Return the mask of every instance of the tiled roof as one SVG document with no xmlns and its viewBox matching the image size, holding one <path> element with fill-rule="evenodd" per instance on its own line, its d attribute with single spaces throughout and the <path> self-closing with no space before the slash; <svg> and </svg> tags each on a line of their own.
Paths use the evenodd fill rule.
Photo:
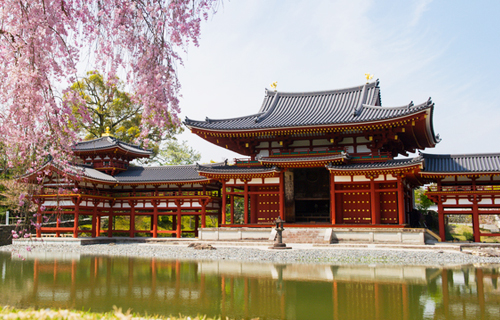
<svg viewBox="0 0 500 320">
<path fill-rule="evenodd" d="M 382 107 L 380 103 L 380 89 L 377 81 L 361 86 L 338 90 L 315 92 L 290 93 L 267 91 L 261 108 L 257 114 L 236 118 L 216 120 L 208 118 L 204 121 L 197 121 L 186 118 L 185 124 L 189 127 L 212 130 L 243 130 L 322 125 L 337 124 L 351 124 L 390 119 L 412 114 L 428 108 L 432 108 L 433 104 L 430 99 L 425 103 L 417 105 L 410 104 L 400 107 Z"/>
<path fill-rule="evenodd" d="M 327 168 L 331 170 L 337 170 L 341 171 L 346 170 L 361 170 L 380 169 L 404 167 L 417 164 L 422 163 L 423 158 L 420 156 L 413 158 L 397 159 L 389 160 L 384 162 L 366 163 L 356 163 L 344 165 L 328 165 Z"/>
<path fill-rule="evenodd" d="M 116 182 L 117 180 L 112 176 L 94 169 L 93 168 L 83 167 L 78 166 L 77 168 L 83 172 L 83 177 L 86 177 L 92 179 L 103 181 L 109 181 Z"/>
<path fill-rule="evenodd" d="M 119 140 L 113 137 L 108 136 L 104 137 L 87 141 L 83 141 L 76 144 L 73 148 L 74 151 L 79 152 L 98 150 L 102 150 L 111 148 L 118 147 L 126 151 L 127 151 L 139 154 L 150 155 L 153 153 L 151 150 L 144 149 L 136 145 L 129 144 Z"/>
<path fill-rule="evenodd" d="M 424 161 L 424 168 L 423 172 L 436 173 L 485 172 L 500 172 L 500 153 L 486 154 L 464 154 L 460 155 L 442 154 L 443 155 L 435 154 L 426 154 L 422 154 Z"/>
<path fill-rule="evenodd" d="M 254 167 L 243 167 L 227 165 L 217 166 L 213 166 L 199 165 L 196 170 L 201 173 L 224 174 L 253 174 L 266 173 L 279 172 L 280 169 L 273 167 L 269 168 L 269 167 L 258 166 Z"/>
<path fill-rule="evenodd" d="M 347 159 L 350 157 L 345 153 L 336 154 L 321 156 L 315 156 L 289 157 L 284 156 L 280 157 L 262 157 L 258 159 L 261 163 L 269 163 L 292 162 L 310 162 L 327 161 L 331 161 L 343 159 Z"/>
<path fill-rule="evenodd" d="M 204 177 L 199 175 L 196 169 L 196 165 L 178 165 L 174 166 L 166 166 L 144 167 L 129 167 L 126 171 L 116 174 L 115 177 L 118 182 L 128 183 L 141 182 L 160 182 L 193 181 L 201 181 L 208 180 Z"/>
</svg>

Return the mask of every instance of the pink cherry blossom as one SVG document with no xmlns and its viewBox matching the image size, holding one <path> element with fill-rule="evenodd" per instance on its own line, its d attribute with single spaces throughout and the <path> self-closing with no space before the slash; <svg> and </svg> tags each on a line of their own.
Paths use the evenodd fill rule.
<svg viewBox="0 0 500 320">
<path fill-rule="evenodd" d="M 71 146 L 79 139 L 73 127 L 68 125 L 74 118 L 72 106 L 76 106 L 77 110 L 86 121 L 91 120 L 80 97 L 65 88 L 78 79 L 79 73 L 89 70 L 77 70 L 78 63 L 85 59 L 82 64 L 100 71 L 111 84 L 119 75 L 133 94 L 133 99 L 144 106 L 141 138 L 152 128 L 179 125 L 179 95 L 180 85 L 177 75 L 177 66 L 183 65 L 179 53 L 186 50 L 189 44 L 198 45 L 201 22 L 207 19 L 210 12 L 215 12 L 221 0 L 52 0 L 0 0 L 0 94 L 0 134 L 3 143 L 7 144 L 8 167 L 14 167 L 30 161 L 26 169 L 32 169 L 41 165 L 51 155 L 56 159 L 71 161 Z"/>
</svg>

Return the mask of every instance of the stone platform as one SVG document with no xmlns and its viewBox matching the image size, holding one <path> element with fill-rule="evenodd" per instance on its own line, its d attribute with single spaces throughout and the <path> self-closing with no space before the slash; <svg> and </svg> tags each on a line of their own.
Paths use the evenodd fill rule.
<svg viewBox="0 0 500 320">
<path fill-rule="evenodd" d="M 376 243 L 399 244 L 414 244 L 421 245 L 435 243 L 441 240 L 435 233 L 423 228 L 325 228 L 321 227 L 307 228 L 296 228 L 288 227 L 283 232 L 283 243 L 302 243 L 321 244 L 344 243 Z M 276 231 L 272 228 L 236 228 L 203 228 L 199 230 L 199 240 L 221 241 L 236 240 L 265 240 L 274 241 L 276 237 Z"/>
<path fill-rule="evenodd" d="M 287 244 L 337 245 L 362 245 L 377 244 L 400 245 L 414 245 L 421 246 L 431 244 L 436 244 L 440 241 L 439 237 L 427 229 L 415 228 L 325 228 L 321 227 L 307 228 L 289 228 L 284 229 L 283 236 L 283 242 Z M 14 239 L 13 244 L 23 244 L 34 241 L 46 244 L 84 245 L 117 243 L 140 243 L 177 244 L 182 245 L 197 241 L 212 242 L 225 245 L 246 246 L 259 246 L 264 245 L 268 246 L 274 242 L 276 237 L 276 232 L 274 228 L 236 228 L 199 228 L 199 238 L 182 238 L 162 237 L 158 238 L 146 237 L 137 237 L 133 238 L 125 237 L 99 237 L 95 238 L 87 237 L 74 238 L 70 237 L 43 237 L 35 240 L 25 239 Z"/>
</svg>

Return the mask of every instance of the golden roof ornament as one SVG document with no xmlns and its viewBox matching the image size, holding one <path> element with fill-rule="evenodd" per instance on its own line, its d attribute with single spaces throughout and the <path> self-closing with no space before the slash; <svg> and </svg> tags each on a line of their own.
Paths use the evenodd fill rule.
<svg viewBox="0 0 500 320">
<path fill-rule="evenodd" d="M 111 136 L 111 137 L 113 136 L 110 131 L 110 127 L 108 126 L 107 126 L 104 133 L 101 134 L 102 137 Z"/>
<path fill-rule="evenodd" d="M 276 81 L 272 83 L 271 82 L 270 86 L 273 90 L 274 88 L 275 93 L 277 90 L 276 91 L 277 86 L 277 83 L 279 82 Z"/>
<path fill-rule="evenodd" d="M 368 84 L 370 79 L 371 80 L 373 79 L 373 75 L 369 73 L 365 73 L 365 77 L 367 81 Z"/>
</svg>

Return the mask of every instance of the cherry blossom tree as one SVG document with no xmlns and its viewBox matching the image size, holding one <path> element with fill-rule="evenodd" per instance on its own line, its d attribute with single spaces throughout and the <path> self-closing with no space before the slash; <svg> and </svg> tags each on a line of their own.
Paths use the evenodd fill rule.
<svg viewBox="0 0 500 320">
<path fill-rule="evenodd" d="M 90 123 L 91 119 L 81 96 L 61 89 L 78 80 L 78 65 L 85 57 L 92 68 L 100 71 L 108 79 L 118 78 L 118 74 L 134 97 L 143 107 L 140 137 L 144 139 L 153 128 L 179 125 L 179 84 L 176 68 L 183 63 L 179 54 L 190 44 L 197 46 L 200 35 L 200 23 L 216 10 L 220 0 L 0 0 L 0 135 L 7 151 L 5 155 L 11 167 L 21 159 L 31 167 L 38 165 L 50 154 L 61 159 L 70 153 L 71 147 L 77 140 L 75 129 L 68 124 L 76 121 L 73 109 L 76 105 L 82 120 Z"/>
<path fill-rule="evenodd" d="M 198 45 L 201 22 L 207 19 L 210 13 L 214 13 L 222 0 L 0 0 L 0 143 L 3 151 L 0 155 L 0 162 L 7 163 L 6 170 L 13 176 L 32 171 L 51 156 L 61 162 L 71 160 L 71 146 L 78 141 L 76 120 L 91 123 L 91 116 L 81 95 L 68 89 L 71 84 L 79 80 L 79 69 L 100 71 L 106 79 L 121 79 L 129 92 L 133 93 L 133 102 L 142 105 L 142 113 L 139 138 L 147 145 L 147 136 L 155 128 L 166 128 L 179 125 L 179 84 L 176 67 L 183 64 L 179 54 L 191 44 Z M 32 192 L 19 194 L 19 208 L 25 208 Z M 20 213 L 29 218 L 30 209 Z"/>
</svg>

